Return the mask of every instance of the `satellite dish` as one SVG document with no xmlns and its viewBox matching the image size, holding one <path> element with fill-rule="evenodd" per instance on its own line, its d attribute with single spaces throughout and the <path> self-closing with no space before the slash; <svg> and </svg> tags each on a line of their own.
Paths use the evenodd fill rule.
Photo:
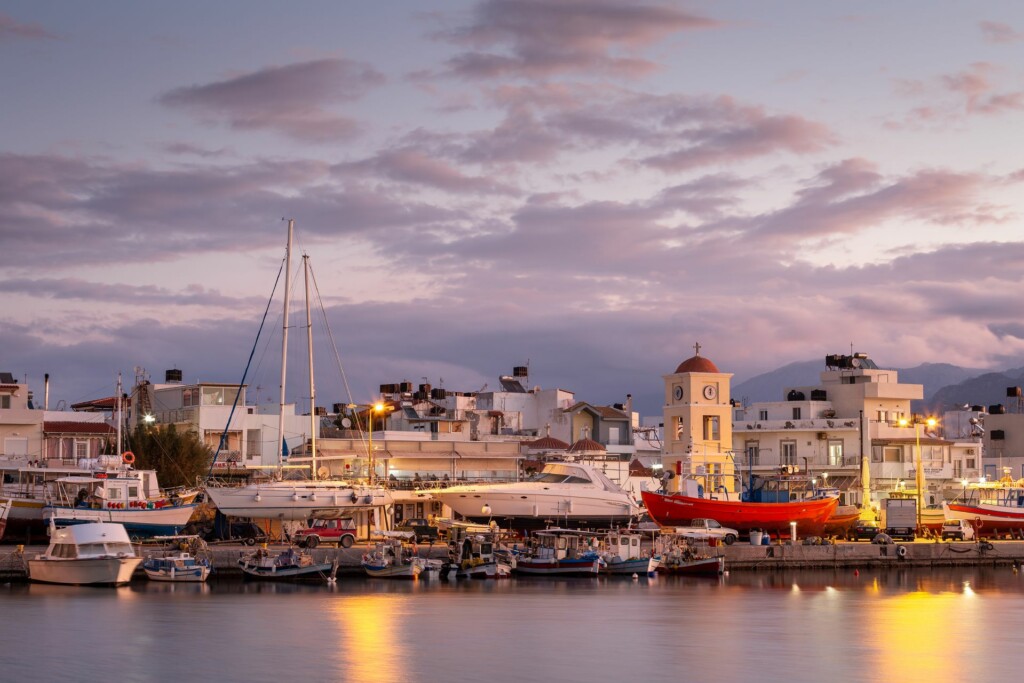
<svg viewBox="0 0 1024 683">
<path fill-rule="evenodd" d="M 351 428 L 352 424 L 352 422 L 350 418 L 346 417 L 341 420 L 341 424 L 343 428 L 347 428 L 345 429 Z"/>
<path fill-rule="evenodd" d="M 324 466 L 321 466 L 317 472 L 318 476 L 322 479 L 324 479 L 328 477 L 330 473 L 328 469 Z"/>
</svg>

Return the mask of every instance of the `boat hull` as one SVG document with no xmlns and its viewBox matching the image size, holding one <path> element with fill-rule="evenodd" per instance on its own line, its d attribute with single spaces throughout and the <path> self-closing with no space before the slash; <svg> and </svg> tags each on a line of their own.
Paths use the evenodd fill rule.
<svg viewBox="0 0 1024 683">
<path fill-rule="evenodd" d="M 194 504 L 148 509 L 100 509 L 47 506 L 43 511 L 44 520 L 52 517 L 57 526 L 69 526 L 79 524 L 103 522 L 123 524 L 130 536 L 139 538 L 163 535 L 176 535 L 187 525 L 196 507 Z"/>
<path fill-rule="evenodd" d="M 671 575 L 695 575 L 716 576 L 724 573 L 725 561 L 725 557 L 719 556 L 717 557 L 703 558 L 683 561 L 675 563 L 662 563 L 658 568 L 658 572 Z"/>
<path fill-rule="evenodd" d="M 807 535 L 823 534 L 826 522 L 839 504 L 837 498 L 819 498 L 780 503 L 756 503 L 716 500 L 672 494 L 661 494 L 643 490 L 642 498 L 652 519 L 662 526 L 681 526 L 696 518 L 708 518 L 716 520 L 722 525 L 743 532 L 758 530 L 780 533 L 789 533 L 791 522 L 796 522 L 798 532 Z"/>
<path fill-rule="evenodd" d="M 129 583 L 135 570 L 142 561 L 142 558 L 112 558 L 70 559 L 34 559 L 28 561 L 28 574 L 31 581 L 43 583 L 70 585 L 113 586 L 125 585 Z"/>
<path fill-rule="evenodd" d="M 293 521 L 303 521 L 312 518 L 339 518 L 358 511 L 369 510 L 391 504 L 393 500 L 387 489 L 349 486 L 338 483 L 323 482 L 322 484 L 283 485 L 279 481 L 264 485 L 250 485 L 242 487 L 210 487 L 206 489 L 211 501 L 226 516 Z"/>
<path fill-rule="evenodd" d="M 972 504 L 965 504 L 953 502 L 948 502 L 943 504 L 944 515 L 946 519 L 957 519 L 970 521 L 980 534 L 1024 531 L 1024 508 L 1003 505 L 982 503 Z"/>
<path fill-rule="evenodd" d="M 190 557 L 182 557 L 170 556 L 163 558 L 153 558 L 143 562 L 143 569 L 149 579 L 154 581 L 187 583 L 198 582 L 204 582 L 208 577 L 211 571 L 209 563 L 198 561 Z"/>
<path fill-rule="evenodd" d="M 661 563 L 661 558 L 658 556 L 647 558 L 641 558 L 618 561 L 608 561 L 600 567 L 599 574 L 618 575 L 644 575 L 642 574 L 652 575 L 656 572 Z"/>
<path fill-rule="evenodd" d="M 519 557 L 514 570 L 516 574 L 544 576 L 596 576 L 599 572 L 601 562 L 598 558 L 590 559 L 574 559 L 552 560 Z"/>
<path fill-rule="evenodd" d="M 380 564 L 363 563 L 362 566 L 367 575 L 374 578 L 405 579 L 409 580 L 416 579 L 421 573 L 423 569 L 422 564 L 414 562 L 409 564 L 402 565 Z"/>
<path fill-rule="evenodd" d="M 246 579 L 251 579 L 269 581 L 288 581 L 323 580 L 330 576 L 335 566 L 331 563 L 321 563 L 298 567 L 290 566 L 265 566 L 250 562 L 244 558 L 239 561 L 239 567 Z"/>
<path fill-rule="evenodd" d="M 855 506 L 839 505 L 825 523 L 823 529 L 824 533 L 839 536 L 845 536 L 860 519 L 860 509 Z"/>
</svg>

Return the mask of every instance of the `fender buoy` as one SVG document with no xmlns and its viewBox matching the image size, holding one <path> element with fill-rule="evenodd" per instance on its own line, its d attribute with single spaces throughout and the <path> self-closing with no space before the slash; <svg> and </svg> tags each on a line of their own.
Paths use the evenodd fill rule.
<svg viewBox="0 0 1024 683">
<path fill-rule="evenodd" d="M 902 545 L 897 548 L 897 555 L 901 558 L 905 557 L 907 553 L 907 550 L 905 546 Z"/>
<path fill-rule="evenodd" d="M 122 456 L 123 463 L 130 465 L 135 462 L 135 458 L 134 454 L 130 451 L 126 451 Z"/>
</svg>

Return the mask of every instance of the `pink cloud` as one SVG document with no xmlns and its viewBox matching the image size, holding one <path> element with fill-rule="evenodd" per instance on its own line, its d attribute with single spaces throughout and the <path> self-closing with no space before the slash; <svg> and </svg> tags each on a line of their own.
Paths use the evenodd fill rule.
<svg viewBox="0 0 1024 683">
<path fill-rule="evenodd" d="M 0 42 L 7 40 L 16 40 L 20 39 L 29 40 L 44 40 L 57 39 L 57 36 L 38 24 L 27 24 L 18 22 L 8 15 L 0 13 Z"/>
<path fill-rule="evenodd" d="M 370 89 L 384 82 L 384 77 L 368 65 L 341 59 L 324 59 L 278 67 L 271 67 L 222 81 L 178 88 L 163 94 L 158 101 L 168 106 L 188 109 L 216 122 L 225 122 L 234 129 L 265 129 L 274 131 L 305 142 L 320 142 L 350 137 L 358 131 L 358 123 L 326 108 L 327 104 L 356 101 Z"/>
<path fill-rule="evenodd" d="M 410 147 L 405 147 L 381 152 L 369 160 L 348 164 L 336 165 L 333 169 L 336 173 L 351 174 L 364 174 L 368 171 L 373 171 L 394 181 L 429 187 L 457 193 L 506 194 L 514 194 L 512 188 L 490 178 L 469 176 L 463 173 L 457 168 L 418 149 Z"/>
<path fill-rule="evenodd" d="M 941 80 L 948 89 L 965 97 L 965 106 L 968 114 L 995 114 L 1024 108 L 1024 92 L 994 93 L 995 87 L 990 78 L 996 71 L 990 63 L 973 63 L 968 70 L 960 73 L 944 76 Z"/>
<path fill-rule="evenodd" d="M 979 24 L 983 37 L 987 42 L 998 44 L 1006 44 L 1018 42 L 1024 40 L 1024 33 L 1019 32 L 1007 24 L 999 22 L 989 21 L 981 21 Z"/>
<path fill-rule="evenodd" d="M 676 32 L 716 27 L 719 22 L 666 6 L 607 0 L 484 0 L 475 9 L 473 23 L 438 35 L 444 39 L 476 49 L 453 57 L 447 64 L 454 74 L 468 78 L 492 78 L 502 76 L 542 77 L 565 72 L 599 72 L 625 76 L 641 76 L 657 68 L 655 63 L 631 54 Z M 506 52 L 479 51 L 492 49 Z"/>
</svg>

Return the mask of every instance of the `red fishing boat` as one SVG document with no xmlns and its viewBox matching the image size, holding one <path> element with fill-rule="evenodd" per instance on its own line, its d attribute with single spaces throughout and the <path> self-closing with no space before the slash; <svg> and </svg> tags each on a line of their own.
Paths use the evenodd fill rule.
<svg viewBox="0 0 1024 683">
<path fill-rule="evenodd" d="M 973 485 L 965 490 L 965 494 L 956 500 L 943 503 L 945 519 L 953 520 L 969 520 L 981 534 L 992 533 L 1015 533 L 1024 532 L 1024 482 L 1002 481 L 990 483 Z"/>
<path fill-rule="evenodd" d="M 683 481 L 685 493 L 673 493 L 663 494 L 642 490 L 642 497 L 649 516 L 661 526 L 680 526 L 695 518 L 711 518 L 723 525 L 744 532 L 758 530 L 779 533 L 790 533 L 791 523 L 796 522 L 800 535 L 822 535 L 826 524 L 838 506 L 838 497 L 807 497 L 791 501 L 789 479 L 767 480 L 756 478 L 755 485 L 741 495 L 721 490 L 706 495 L 699 483 L 692 480 Z"/>
</svg>

